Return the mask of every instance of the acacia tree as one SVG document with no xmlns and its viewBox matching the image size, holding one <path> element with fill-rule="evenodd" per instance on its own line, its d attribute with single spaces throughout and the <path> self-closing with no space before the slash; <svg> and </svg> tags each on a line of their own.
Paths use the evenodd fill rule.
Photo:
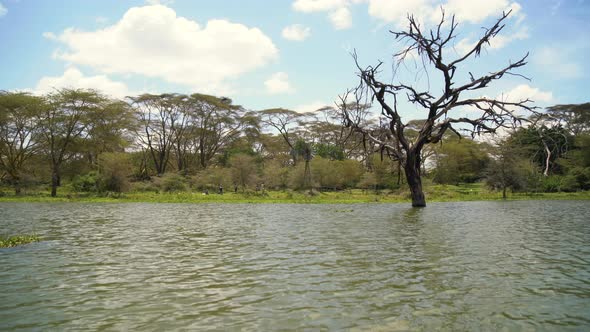
<svg viewBox="0 0 590 332">
<path fill-rule="evenodd" d="M 421 58 L 426 70 L 431 69 L 442 77 L 442 93 L 436 95 L 428 89 L 424 90 L 410 84 L 400 83 L 387 83 L 378 78 L 382 61 L 375 66 L 361 67 L 356 52 L 352 55 L 359 71 L 360 83 L 357 88 L 350 90 L 341 97 L 340 109 L 343 115 L 345 125 L 362 133 L 401 164 L 405 171 L 406 179 L 412 196 L 412 206 L 421 207 L 426 205 L 421 179 L 422 151 L 425 145 L 440 142 L 449 130 L 459 135 L 459 130 L 467 130 L 473 135 L 485 133 L 493 133 L 501 127 L 511 127 L 526 119 L 519 115 L 520 111 L 532 111 L 535 107 L 529 106 L 530 100 L 509 101 L 487 97 L 470 97 L 493 82 L 502 78 L 506 75 L 517 75 L 514 70 L 525 65 L 528 54 L 498 70 L 477 77 L 470 73 L 468 78 L 461 84 L 456 76 L 458 68 L 465 60 L 479 56 L 482 50 L 504 27 L 504 22 L 511 12 L 503 13 L 493 26 L 486 30 L 474 46 L 463 55 L 453 60 L 446 60 L 447 51 L 452 48 L 457 26 L 454 15 L 448 23 L 443 10 L 441 20 L 433 29 L 424 31 L 413 15 L 408 16 L 409 25 L 407 31 L 391 32 L 395 39 L 406 43 L 402 50 L 393 55 L 397 68 L 408 57 L 414 54 Z M 415 137 L 409 137 L 398 108 L 402 96 L 406 96 L 408 102 L 424 110 L 427 118 Z M 366 117 L 360 114 L 358 109 L 347 105 L 360 105 L 376 100 L 380 108 L 383 122 L 379 131 L 370 131 L 364 126 Z M 466 116 L 461 114 L 460 109 L 470 108 L 475 116 Z M 347 103 L 347 99 L 354 94 L 357 103 Z"/>
<path fill-rule="evenodd" d="M 108 99 L 94 90 L 74 89 L 61 89 L 47 95 L 48 105 L 38 116 L 38 123 L 41 125 L 40 136 L 46 148 L 51 164 L 52 177 L 51 196 L 54 197 L 57 195 L 57 188 L 60 184 L 61 174 L 61 170 L 63 163 L 72 157 L 75 153 L 72 148 L 77 140 L 86 139 L 89 135 L 89 129 L 95 114 L 104 107 Z"/>
<path fill-rule="evenodd" d="M 16 196 L 21 193 L 21 187 L 22 177 L 28 160 L 38 152 L 39 148 L 39 142 L 35 137 L 39 133 L 40 125 L 36 118 L 42 110 L 45 105 L 42 98 L 33 96 L 26 93 L 14 93 L 1 91 L 0 94 L 0 170 L 5 171 L 14 187 Z"/>
<path fill-rule="evenodd" d="M 184 122 L 184 116 L 178 95 L 172 94 L 164 94 L 158 95 L 144 94 L 136 97 L 129 97 L 130 103 L 135 110 L 139 126 L 137 133 L 137 137 L 141 144 L 149 153 L 158 176 L 164 174 L 168 165 L 176 137 L 175 131 L 179 122 Z"/>
<path fill-rule="evenodd" d="M 295 166 L 297 161 L 297 156 L 295 152 L 295 143 L 297 138 L 294 132 L 296 124 L 300 123 L 300 120 L 305 116 L 302 114 L 294 111 L 281 108 L 274 108 L 260 111 L 259 114 L 261 123 L 275 130 L 277 130 L 285 142 L 289 147 L 293 162 Z"/>
</svg>

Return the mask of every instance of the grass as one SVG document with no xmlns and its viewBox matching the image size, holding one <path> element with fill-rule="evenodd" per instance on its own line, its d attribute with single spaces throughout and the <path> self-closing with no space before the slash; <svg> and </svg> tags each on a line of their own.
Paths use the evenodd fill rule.
<svg viewBox="0 0 590 332">
<path fill-rule="evenodd" d="M 199 192 L 193 192 L 187 191 L 166 193 L 168 192 L 141 191 L 131 192 L 119 195 L 104 195 L 69 192 L 66 188 L 58 192 L 58 197 L 51 198 L 48 191 L 30 192 L 21 196 L 16 196 L 6 188 L 0 196 L 0 202 L 146 202 L 169 203 L 310 203 L 314 204 L 331 203 L 401 203 L 410 202 L 409 192 L 404 188 L 398 191 L 383 191 L 379 193 L 357 189 L 331 192 L 321 192 L 314 195 L 310 195 L 304 192 L 286 191 L 268 191 L 264 193 L 243 192 L 236 193 L 230 192 L 222 195 L 214 194 L 204 195 Z M 477 201 L 502 200 L 501 192 L 490 191 L 481 183 L 474 184 L 450 185 L 425 185 L 425 195 L 428 202 Z M 508 200 L 541 200 L 590 199 L 590 191 L 583 192 L 561 193 L 509 193 Z"/>
<path fill-rule="evenodd" d="M 14 247 L 40 241 L 42 239 L 38 236 L 33 234 L 34 235 L 20 235 L 8 237 L 3 237 L 5 238 L 0 237 L 0 248 L 7 248 Z"/>
</svg>

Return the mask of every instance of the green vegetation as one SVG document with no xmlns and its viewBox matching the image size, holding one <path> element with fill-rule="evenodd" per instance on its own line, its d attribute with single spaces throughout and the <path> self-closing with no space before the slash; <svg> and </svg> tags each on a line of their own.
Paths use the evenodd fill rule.
<svg viewBox="0 0 590 332">
<path fill-rule="evenodd" d="M 205 194 L 201 192 L 189 191 L 132 191 L 120 194 L 77 193 L 73 192 L 67 193 L 63 196 L 51 197 L 47 191 L 33 192 L 22 195 L 15 195 L 6 191 L 0 198 L 0 202 L 142 202 L 165 203 L 306 203 L 319 204 L 342 203 L 403 203 L 412 201 L 409 195 L 404 189 L 392 190 L 379 190 L 349 189 L 351 190 L 318 192 L 296 191 L 291 190 L 258 192 L 250 191 L 242 191 L 225 193 L 221 195 L 216 193 Z M 474 183 L 457 185 L 447 184 L 431 184 L 425 186 L 425 193 L 431 202 L 463 201 L 502 200 L 502 193 L 488 188 L 484 183 Z M 557 192 L 553 193 L 535 192 L 509 192 L 506 197 L 510 200 L 543 200 L 576 199 L 590 199 L 590 191 L 581 191 L 579 192 Z"/>
<path fill-rule="evenodd" d="M 16 236 L 4 237 L 0 237 L 0 248 L 8 248 L 27 244 L 35 242 L 39 242 L 41 239 L 39 236 L 35 235 L 18 235 Z"/>
</svg>

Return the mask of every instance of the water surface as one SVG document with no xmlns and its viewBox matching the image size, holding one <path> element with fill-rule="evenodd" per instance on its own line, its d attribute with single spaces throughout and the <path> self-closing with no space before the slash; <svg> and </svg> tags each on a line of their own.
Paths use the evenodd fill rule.
<svg viewBox="0 0 590 332">
<path fill-rule="evenodd" d="M 0 234 L 38 233 L 45 241 L 17 248 L 0 249 L 0 330 L 242 330 L 246 331 L 307 329 L 316 330 L 524 330 L 584 330 L 590 327 L 590 203 L 581 201 L 431 203 L 426 209 L 413 209 L 404 204 L 317 205 L 175 204 L 0 203 Z"/>
</svg>

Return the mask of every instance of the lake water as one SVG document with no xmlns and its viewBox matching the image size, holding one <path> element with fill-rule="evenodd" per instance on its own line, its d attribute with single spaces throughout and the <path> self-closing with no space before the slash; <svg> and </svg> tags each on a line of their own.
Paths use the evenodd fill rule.
<svg viewBox="0 0 590 332">
<path fill-rule="evenodd" d="M 153 331 L 188 330 L 364 330 L 383 331 L 410 330 L 590 330 L 590 204 L 586 201 L 528 201 L 502 202 L 431 203 L 425 209 L 414 209 L 405 204 L 317 205 L 175 204 L 50 204 L 0 203 L 0 234 L 37 233 L 45 241 L 16 248 L 0 249 L 0 330 L 130 330 Z"/>
</svg>

